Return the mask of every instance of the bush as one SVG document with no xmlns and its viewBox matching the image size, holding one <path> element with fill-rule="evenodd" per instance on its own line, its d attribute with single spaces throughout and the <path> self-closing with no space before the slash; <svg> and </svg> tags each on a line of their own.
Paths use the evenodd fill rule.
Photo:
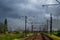
<svg viewBox="0 0 60 40">
<path fill-rule="evenodd" d="M 14 34 L 19 34 L 19 31 L 15 31 Z"/>
<path fill-rule="evenodd" d="M 60 32 L 58 32 L 56 36 L 59 36 L 60 38 Z"/>
</svg>

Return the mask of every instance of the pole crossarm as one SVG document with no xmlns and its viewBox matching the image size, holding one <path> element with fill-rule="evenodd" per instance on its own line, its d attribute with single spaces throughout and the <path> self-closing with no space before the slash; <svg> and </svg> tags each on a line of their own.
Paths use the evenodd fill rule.
<svg viewBox="0 0 60 40">
<path fill-rule="evenodd" d="M 57 0 L 56 1 L 60 4 L 60 2 Z"/>
</svg>

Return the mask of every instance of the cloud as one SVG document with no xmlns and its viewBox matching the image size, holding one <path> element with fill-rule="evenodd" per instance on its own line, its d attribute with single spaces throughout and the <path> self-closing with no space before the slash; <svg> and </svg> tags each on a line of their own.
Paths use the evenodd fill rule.
<svg viewBox="0 0 60 40">
<path fill-rule="evenodd" d="M 43 22 L 50 17 L 49 14 L 50 13 L 54 13 L 53 14 L 54 17 L 52 18 L 56 17 L 56 15 L 60 16 L 60 12 L 59 9 L 60 11 L 60 6 L 59 5 L 55 7 L 56 6 L 52 6 L 48 8 L 49 10 L 49 13 L 47 13 L 48 10 L 47 9 L 46 11 L 47 7 L 46 8 L 41 6 L 44 4 L 56 4 L 58 3 L 54 0 L 0 0 L 0 15 L 3 19 L 7 17 L 8 21 L 9 27 L 13 27 L 11 28 L 15 30 L 15 29 L 21 28 L 19 29 L 24 29 L 24 24 L 23 20 L 24 22 L 24 17 L 21 16 L 28 16 L 28 19 L 34 19 L 34 21 L 37 21 L 37 19 L 39 23 L 39 21 Z M 31 16 L 35 16 L 35 18 L 33 17 Z M 31 18 L 29 18 L 30 15 Z M 48 17 L 48 18 L 47 19 L 47 17 Z M 20 22 L 21 22 L 21 23 L 20 24 Z M 30 28 L 30 25 L 29 26 Z M 20 27 L 21 26 L 23 27 Z M 18 28 L 16 28 L 16 27 L 17 27 Z M 14 28 L 14 27 L 15 27 L 15 28 Z"/>
</svg>

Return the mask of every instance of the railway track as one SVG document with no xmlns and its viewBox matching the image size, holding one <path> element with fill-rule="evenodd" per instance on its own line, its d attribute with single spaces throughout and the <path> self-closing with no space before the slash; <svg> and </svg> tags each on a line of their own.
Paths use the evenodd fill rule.
<svg viewBox="0 0 60 40">
<path fill-rule="evenodd" d="M 37 35 L 33 35 L 28 37 L 27 37 L 22 40 L 35 40 L 36 36 Z"/>
<path fill-rule="evenodd" d="M 54 40 L 52 38 L 47 35 L 43 34 L 40 35 L 42 35 L 42 39 L 45 40 Z"/>
<path fill-rule="evenodd" d="M 35 34 L 29 37 L 27 37 L 24 39 L 22 40 L 54 40 L 48 36 L 41 33 L 36 33 L 38 34 Z"/>
</svg>

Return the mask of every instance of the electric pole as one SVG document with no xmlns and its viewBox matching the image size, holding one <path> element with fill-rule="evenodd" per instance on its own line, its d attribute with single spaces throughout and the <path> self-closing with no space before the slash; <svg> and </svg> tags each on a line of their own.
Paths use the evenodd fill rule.
<svg viewBox="0 0 60 40">
<path fill-rule="evenodd" d="M 50 34 L 52 34 L 52 12 L 50 15 Z"/>
<path fill-rule="evenodd" d="M 41 33 L 41 27 L 39 27 L 40 31 Z"/>
<path fill-rule="evenodd" d="M 32 26 L 32 34 L 33 32 L 33 24 Z"/>
<path fill-rule="evenodd" d="M 48 31 L 48 19 L 47 21 L 47 33 Z"/>
<path fill-rule="evenodd" d="M 33 34 L 33 22 L 31 22 L 31 31 Z"/>
<path fill-rule="evenodd" d="M 25 16 L 25 33 L 26 33 L 27 21 L 27 16 Z"/>
</svg>

